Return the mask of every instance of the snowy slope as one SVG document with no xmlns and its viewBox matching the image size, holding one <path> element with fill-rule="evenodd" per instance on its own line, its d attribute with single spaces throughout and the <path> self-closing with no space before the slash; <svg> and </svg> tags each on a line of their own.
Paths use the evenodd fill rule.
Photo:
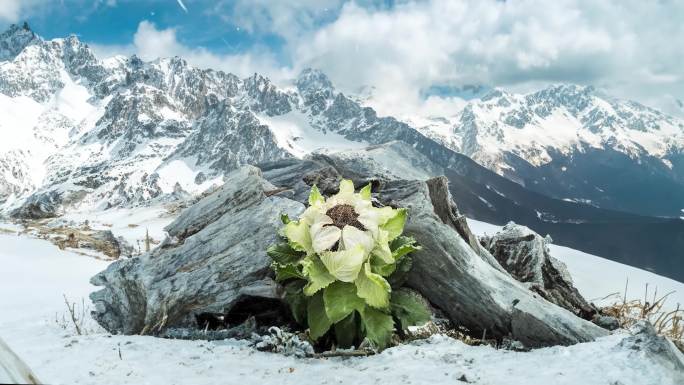
<svg viewBox="0 0 684 385">
<path fill-rule="evenodd" d="M 567 347 L 553 347 L 522 353 L 494 349 L 489 347 L 472 347 L 446 337 L 440 336 L 387 350 L 379 355 L 367 358 L 335 359 L 300 359 L 256 351 L 244 342 L 232 340 L 210 342 L 167 340 L 144 336 L 113 336 L 101 331 L 91 320 L 85 323 L 87 335 L 78 336 L 70 325 L 61 321 L 66 310 L 61 293 L 78 303 L 83 298 L 93 289 L 88 283 L 89 277 L 104 267 L 105 262 L 59 250 L 47 242 L 13 235 L 0 235 L 0 261 L 6 268 L 0 269 L 0 292 L 13 294 L 0 296 L 0 332 L 8 344 L 36 373 L 41 380 L 53 384 L 85 383 L 90 384 L 212 384 L 216 383 L 269 384 L 373 383 L 419 384 L 458 383 L 459 379 L 479 384 L 533 385 L 538 384 L 571 384 L 678 385 L 684 380 L 684 374 L 669 371 L 641 352 L 634 351 L 620 344 L 625 335 L 621 332 L 593 342 Z"/>
</svg>

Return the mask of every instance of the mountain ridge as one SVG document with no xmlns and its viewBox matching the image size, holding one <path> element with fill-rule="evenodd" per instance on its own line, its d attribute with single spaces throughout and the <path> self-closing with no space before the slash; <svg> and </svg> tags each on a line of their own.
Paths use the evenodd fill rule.
<svg viewBox="0 0 684 385">
<path fill-rule="evenodd" d="M 496 89 L 477 99 L 467 102 L 453 117 L 434 118 L 430 123 L 417 129 L 453 150 L 466 154 L 482 165 L 532 190 L 557 198 L 584 202 L 598 206 L 643 214 L 676 217 L 684 205 L 684 121 L 667 115 L 636 102 L 611 97 L 593 87 L 568 84 L 558 84 L 525 94 L 515 94 Z"/>
<path fill-rule="evenodd" d="M 232 74 L 190 66 L 183 58 L 162 58 L 146 62 L 135 56 L 98 60 L 89 48 L 75 37 L 48 41 L 34 40 L 13 58 L 0 61 L 0 110 L 14 117 L 0 122 L 3 132 L 22 132 L 22 140 L 0 144 L 0 199 L 4 213 L 21 218 L 52 218 L 68 211 L 100 210 L 172 202 L 199 194 L 223 183 L 223 175 L 242 164 L 261 164 L 269 161 L 305 157 L 309 153 L 363 148 L 399 140 L 443 169 L 451 181 L 451 190 L 469 216 L 499 224 L 512 219 L 577 248 L 644 266 L 645 262 L 634 255 L 658 248 L 646 239 L 658 228 L 664 234 L 677 234 L 684 223 L 595 208 L 580 202 L 564 202 L 501 176 L 426 134 L 392 117 L 379 117 L 376 111 L 337 91 L 323 72 L 306 68 L 294 82 L 294 88 L 280 88 L 259 73 L 243 79 Z M 672 253 L 683 240 L 674 239 L 670 246 L 647 255 L 662 260 L 658 265 L 659 273 L 669 269 Z M 619 225 L 635 228 L 640 233 L 616 249 L 611 242 L 619 242 L 609 227 Z M 576 227 L 588 228 L 603 223 L 601 230 L 587 233 Z M 661 242 L 662 237 L 650 237 Z"/>
</svg>

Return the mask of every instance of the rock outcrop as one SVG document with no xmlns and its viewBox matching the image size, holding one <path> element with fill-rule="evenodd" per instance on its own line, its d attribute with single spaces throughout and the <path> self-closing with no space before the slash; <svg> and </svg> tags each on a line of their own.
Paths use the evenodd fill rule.
<svg viewBox="0 0 684 385">
<path fill-rule="evenodd" d="M 418 240 L 424 249 L 415 254 L 413 267 L 407 283 L 445 313 L 452 322 L 480 335 L 485 331 L 491 337 L 516 339 L 529 347 L 584 342 L 606 334 L 604 330 L 547 301 L 511 277 L 490 253 L 477 243 L 450 196 L 446 178 L 421 178 L 426 180 L 406 180 L 395 174 L 402 165 L 392 161 L 406 148 L 388 146 L 374 149 L 386 157 L 372 158 L 347 153 L 314 156 L 304 161 L 288 160 L 263 166 L 263 178 L 260 170 L 248 166 L 228 175 L 225 186 L 188 209 L 168 228 L 170 236 L 156 251 L 141 257 L 117 262 L 92 279 L 92 284 L 106 287 L 91 296 L 97 307 L 94 316 L 107 330 L 126 333 L 156 332 L 170 326 L 192 325 L 196 316 L 205 313 L 230 313 L 232 307 L 246 297 L 253 305 L 278 299 L 278 286 L 271 280 L 265 248 L 275 241 L 280 212 L 295 216 L 303 210 L 309 184 L 317 183 L 324 194 L 332 194 L 339 178 L 350 178 L 358 185 L 373 183 L 375 203 L 409 208 L 410 215 L 405 232 Z M 415 158 L 412 176 L 419 178 L 415 166 L 420 159 Z"/>
<path fill-rule="evenodd" d="M 19 219 L 26 219 L 31 220 L 53 218 L 58 216 L 60 212 L 62 203 L 62 193 L 55 191 L 50 191 L 50 192 L 35 194 L 31 196 L 19 207 L 10 213 L 11 217 Z"/>
<path fill-rule="evenodd" d="M 575 287 L 564 263 L 551 256 L 547 244 L 547 240 L 527 227 L 513 223 L 509 223 L 499 232 L 491 237 L 482 237 L 482 243 L 504 268 L 517 280 L 523 283 L 532 291 L 540 295 L 547 300 L 560 306 L 587 320 L 591 320 L 597 312 L 596 308 L 586 301 Z"/>
<path fill-rule="evenodd" d="M 684 383 L 684 355 L 673 342 L 662 336 L 659 336 L 652 324 L 647 321 L 639 321 L 629 329 L 631 335 L 620 342 L 620 346 L 634 352 L 634 354 L 639 356 L 640 360 L 648 359 L 662 365 L 662 368 L 670 369 L 674 376 L 672 383 Z"/>
</svg>

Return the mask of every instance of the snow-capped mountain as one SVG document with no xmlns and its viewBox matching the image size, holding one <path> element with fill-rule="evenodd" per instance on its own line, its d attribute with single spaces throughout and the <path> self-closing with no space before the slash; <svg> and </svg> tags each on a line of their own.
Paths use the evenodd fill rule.
<svg viewBox="0 0 684 385">
<path fill-rule="evenodd" d="M 451 117 L 433 118 L 431 122 L 416 126 L 420 131 L 449 147 L 468 156 L 490 169 L 533 190 L 561 199 L 580 201 L 599 206 L 653 215 L 675 216 L 684 205 L 684 121 L 666 115 L 658 111 L 635 102 L 615 99 L 589 86 L 565 85 L 554 85 L 540 91 L 524 94 L 514 94 L 499 90 L 493 90 L 480 98 L 470 101 Z"/>
<path fill-rule="evenodd" d="M 52 215 L 57 207 L 44 207 L 49 201 L 57 205 L 106 207 L 128 205 L 183 192 L 198 193 L 219 182 L 223 173 L 245 163 L 255 163 L 305 154 L 318 147 L 358 145 L 324 129 L 333 119 L 337 129 L 342 129 L 344 118 L 337 109 L 346 99 L 335 95 L 327 78 L 316 71 L 305 71 L 297 81 L 295 90 L 286 91 L 276 87 L 266 78 L 257 74 L 244 80 L 222 72 L 191 67 L 181 58 L 165 58 L 145 63 L 135 56 L 98 60 L 87 46 L 75 37 L 46 41 L 35 35 L 26 25 L 12 27 L 0 36 L 0 110 L 3 116 L 0 126 L 11 140 L 1 143 L 0 160 L 0 200 L 5 202 L 5 208 L 28 210 L 25 214 Z"/>
<path fill-rule="evenodd" d="M 135 56 L 98 59 L 86 44 L 73 37 L 45 41 L 24 26 L 14 26 L 0 36 L 0 133 L 0 214 L 24 218 L 46 218 L 70 214 L 183 200 L 223 183 L 224 174 L 242 164 L 261 164 L 323 150 L 359 149 L 395 141 L 406 144 L 393 146 L 418 153 L 450 179 L 450 189 L 466 215 L 494 223 L 517 221 L 568 245 L 639 266 L 654 266 L 664 275 L 676 263 L 675 250 L 681 250 L 683 220 L 640 216 L 593 207 L 577 201 L 585 198 L 602 207 L 624 207 L 659 212 L 684 207 L 684 186 L 671 176 L 684 167 L 684 157 L 643 155 L 648 147 L 638 147 L 640 136 L 610 148 L 610 137 L 600 149 L 578 140 L 549 144 L 556 134 L 543 134 L 555 126 L 536 127 L 545 119 L 600 116 L 587 106 L 595 102 L 594 90 L 578 88 L 553 97 L 558 91 L 515 97 L 502 92 L 470 101 L 447 136 L 422 128 L 417 129 L 392 117 L 381 117 L 357 98 L 340 93 L 321 71 L 306 69 L 290 84 L 280 88 L 258 73 L 244 79 L 228 73 L 190 66 L 181 58 L 162 58 L 147 63 Z M 671 130 L 673 147 L 648 146 L 676 155 L 676 122 L 665 127 L 668 117 L 644 108 L 637 119 L 623 111 L 614 131 L 626 129 L 620 124 L 631 122 L 630 133 L 643 126 L 642 136 L 655 135 L 656 130 Z M 499 148 L 506 164 L 492 163 L 488 166 L 506 171 L 504 178 L 454 150 L 462 151 L 485 163 L 482 149 Z M 503 150 L 503 145 L 539 143 L 540 137 L 548 146 L 537 152 L 537 164 L 522 158 L 535 152 Z M 528 134 L 529 143 L 514 136 L 535 129 L 537 135 Z M 635 233 L 626 241 L 622 235 L 627 230 Z M 585 194 L 596 190 L 600 200 Z M 495 143 L 500 147 L 487 147 L 480 143 Z M 569 198 L 569 202 L 550 197 Z M 671 168 L 662 159 L 671 160 Z"/>
<path fill-rule="evenodd" d="M 411 119 L 408 125 L 390 117 L 379 118 L 374 109 L 364 106 L 364 96 L 347 96 L 335 90 L 329 79 L 318 70 L 305 70 L 287 87 L 278 87 L 259 74 L 243 79 L 229 73 L 192 67 L 181 58 L 162 58 L 147 63 L 134 56 L 98 60 L 88 46 L 75 37 L 47 41 L 34 34 L 27 25 L 13 27 L 0 35 L 0 125 L 6 139 L 0 143 L 0 196 L 4 211 L 33 216 L 52 215 L 66 207 L 115 207 L 199 193 L 220 182 L 224 173 L 243 163 L 257 163 L 290 157 L 300 157 L 316 149 L 343 149 L 402 139 L 437 162 L 463 170 L 473 167 L 447 149 L 463 153 L 490 169 L 530 189 L 555 198 L 652 215 L 679 216 L 684 203 L 684 138 L 682 122 L 636 103 L 612 99 L 589 87 L 562 85 L 522 96 L 478 87 L 478 94 L 447 118 Z"/>
</svg>

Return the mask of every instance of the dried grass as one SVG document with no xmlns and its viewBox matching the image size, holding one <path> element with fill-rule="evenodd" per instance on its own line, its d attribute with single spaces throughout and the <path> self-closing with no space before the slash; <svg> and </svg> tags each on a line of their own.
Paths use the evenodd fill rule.
<svg viewBox="0 0 684 385">
<path fill-rule="evenodd" d="M 87 335 L 102 331 L 101 327 L 90 317 L 90 308 L 83 297 L 80 302 L 76 301 L 71 301 L 63 294 L 64 301 L 67 311 L 60 313 L 55 313 L 54 323 L 59 327 L 69 333 L 69 335 Z"/>
<path fill-rule="evenodd" d="M 625 287 L 625 293 L 622 301 L 603 308 L 601 312 L 605 315 L 611 316 L 616 318 L 622 328 L 629 328 L 637 322 L 641 320 L 647 320 L 653 325 L 657 333 L 670 339 L 678 343 L 679 347 L 684 341 L 684 312 L 679 303 L 674 309 L 669 309 L 664 306 L 669 296 L 675 292 L 670 292 L 660 296 L 659 297 L 657 287 L 653 292 L 652 297 L 649 293 L 648 283 L 646 286 L 643 301 L 642 299 L 627 301 L 626 296 L 628 281 Z"/>
</svg>

